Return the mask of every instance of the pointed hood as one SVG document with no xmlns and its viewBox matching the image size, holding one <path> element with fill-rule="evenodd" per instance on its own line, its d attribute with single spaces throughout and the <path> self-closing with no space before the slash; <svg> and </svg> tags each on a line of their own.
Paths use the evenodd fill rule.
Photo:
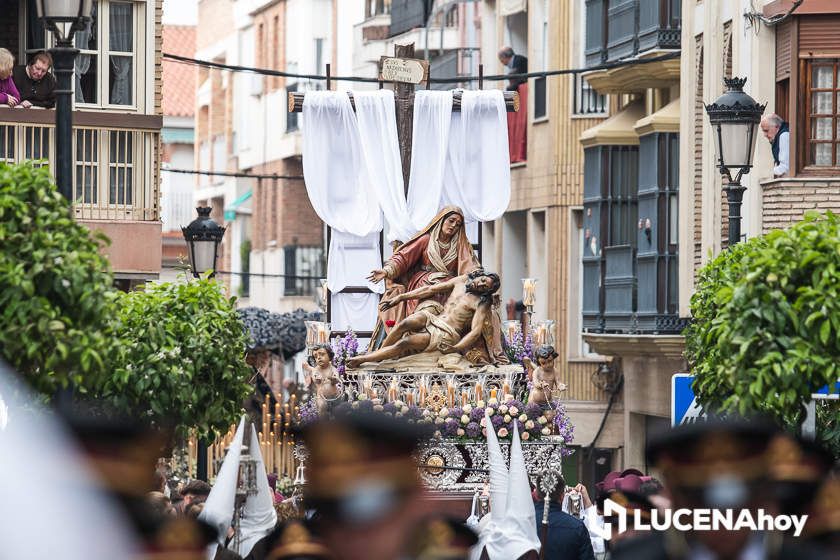
<svg viewBox="0 0 840 560">
<path fill-rule="evenodd" d="M 230 445 L 213 487 L 198 518 L 214 527 L 218 533 L 219 544 L 223 546 L 228 530 L 232 523 L 239 472 L 239 466 L 244 430 L 244 417 L 240 422 L 234 437 Z"/>
<path fill-rule="evenodd" d="M 517 529 L 517 533 L 521 534 L 534 550 L 539 550 L 541 545 L 536 528 L 536 515 L 519 434 L 518 422 L 514 422 L 514 430 L 510 453 L 510 468 L 509 473 L 508 504 L 506 510 L 506 526 L 511 528 L 515 525 Z"/>
<path fill-rule="evenodd" d="M 248 496 L 240 524 L 240 531 L 241 535 L 239 553 L 244 558 L 248 556 L 256 542 L 270 533 L 276 525 L 277 515 L 273 505 L 273 493 L 270 488 L 262 454 L 256 431 L 251 429 L 249 449 L 249 454 L 256 462 L 257 495 Z"/>
<path fill-rule="evenodd" d="M 501 521 L 504 517 L 508 503 L 509 473 L 499 443 L 496 433 L 490 418 L 489 414 L 485 411 L 488 453 L 490 476 L 490 485 L 489 489 L 490 495 L 491 518 L 495 521 Z"/>
<path fill-rule="evenodd" d="M 518 424 L 514 422 L 513 440 L 510 450 L 511 463 L 509 472 L 506 467 L 497 437 L 487 414 L 487 429 L 488 455 L 490 467 L 490 488 L 491 514 L 481 520 L 479 542 L 471 550 L 471 560 L 477 560 L 485 549 L 490 560 L 506 560 L 519 557 L 531 550 L 540 551 L 540 542 L 537 534 L 534 508 L 518 431 Z"/>
</svg>

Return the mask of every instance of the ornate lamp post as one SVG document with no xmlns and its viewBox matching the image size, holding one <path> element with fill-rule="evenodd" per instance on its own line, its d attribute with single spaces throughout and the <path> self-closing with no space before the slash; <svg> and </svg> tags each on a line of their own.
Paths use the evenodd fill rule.
<svg viewBox="0 0 840 560">
<path fill-rule="evenodd" d="M 211 271 L 211 277 L 215 275 L 216 262 L 218 255 L 218 249 L 226 229 L 210 218 L 211 207 L 197 207 L 198 218 L 182 229 L 183 234 L 189 250 L 190 266 L 194 277 L 198 278 L 207 271 Z"/>
<path fill-rule="evenodd" d="M 713 103 L 705 106 L 715 139 L 717 165 L 720 171 L 727 179 L 728 183 L 725 187 L 729 209 L 729 247 L 740 241 L 741 211 L 743 192 L 747 189 L 740 184 L 741 177 L 749 172 L 752 165 L 756 136 L 756 129 L 766 106 L 759 104 L 742 90 L 747 78 L 724 78 L 727 91 Z"/>
<path fill-rule="evenodd" d="M 36 0 L 37 16 L 42 19 L 46 28 L 51 31 L 55 39 L 56 46 L 50 50 L 54 63 L 54 67 L 57 80 L 56 97 L 56 124 L 55 128 L 56 146 L 56 162 L 55 175 L 59 190 L 68 200 L 72 200 L 73 163 L 72 142 L 72 83 L 75 57 L 79 51 L 72 46 L 72 39 L 75 32 L 83 29 L 90 22 L 93 0 Z"/>
</svg>

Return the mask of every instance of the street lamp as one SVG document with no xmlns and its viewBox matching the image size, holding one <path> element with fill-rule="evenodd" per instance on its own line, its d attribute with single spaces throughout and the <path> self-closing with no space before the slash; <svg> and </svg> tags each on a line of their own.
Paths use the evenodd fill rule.
<svg viewBox="0 0 840 560">
<path fill-rule="evenodd" d="M 90 23 L 93 0 L 36 0 L 37 16 L 42 19 L 46 28 L 53 34 L 56 46 L 49 50 L 53 59 L 57 85 L 55 92 L 56 98 L 55 132 L 56 136 L 56 160 L 55 175 L 58 188 L 63 196 L 72 201 L 73 162 L 72 145 L 72 84 L 75 57 L 79 51 L 73 47 L 72 40 L 74 33 L 85 28 Z"/>
<path fill-rule="evenodd" d="M 211 277 L 215 275 L 215 269 L 219 246 L 225 233 L 225 228 L 220 225 L 210 218 L 212 207 L 197 207 L 198 217 L 186 227 L 182 227 L 183 235 L 188 246 L 191 269 L 194 276 L 199 277 L 207 271 L 211 271 Z"/>
<path fill-rule="evenodd" d="M 747 189 L 740 184 L 741 177 L 749 172 L 751 168 L 756 140 L 756 129 L 760 121 L 766 105 L 761 105 L 742 90 L 747 78 L 723 78 L 727 91 L 713 103 L 705 106 L 715 139 L 717 165 L 720 171 L 727 179 L 728 183 L 725 187 L 729 209 L 729 247 L 740 241 L 741 209 L 743 192 Z"/>
</svg>

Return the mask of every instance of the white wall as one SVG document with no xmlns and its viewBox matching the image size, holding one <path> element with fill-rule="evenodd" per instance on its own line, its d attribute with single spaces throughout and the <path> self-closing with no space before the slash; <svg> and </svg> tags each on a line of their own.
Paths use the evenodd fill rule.
<svg viewBox="0 0 840 560">
<path fill-rule="evenodd" d="M 164 0 L 163 7 L 162 23 L 165 25 L 188 25 L 193 26 L 198 24 L 198 0 Z"/>
<path fill-rule="evenodd" d="M 191 175 L 161 171 L 161 218 L 163 231 L 180 231 L 181 226 L 189 224 L 194 218 L 193 190 L 195 178 Z M 177 169 L 193 169 L 194 165 L 193 144 L 173 144 L 170 153 L 170 160 L 167 165 Z"/>
<path fill-rule="evenodd" d="M 502 262 L 500 271 L 502 283 L 501 291 L 503 303 L 513 299 L 518 301 L 522 299 L 522 278 L 531 276 L 526 268 L 528 264 L 527 241 L 527 217 L 525 211 L 507 213 L 501 218 L 502 230 Z"/>
</svg>

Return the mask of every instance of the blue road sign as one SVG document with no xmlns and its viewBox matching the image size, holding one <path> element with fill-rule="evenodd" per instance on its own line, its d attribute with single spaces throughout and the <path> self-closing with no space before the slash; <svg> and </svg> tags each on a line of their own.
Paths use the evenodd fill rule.
<svg viewBox="0 0 840 560">
<path fill-rule="evenodd" d="M 692 386 L 694 376 L 687 373 L 677 373 L 672 376 L 671 389 L 671 420 L 672 426 L 694 422 L 705 417 L 705 413 L 697 402 Z"/>
<path fill-rule="evenodd" d="M 829 385 L 826 385 L 811 395 L 813 399 L 836 399 L 840 398 L 840 380 L 839 380 L 833 384 L 832 390 L 830 390 Z"/>
</svg>

